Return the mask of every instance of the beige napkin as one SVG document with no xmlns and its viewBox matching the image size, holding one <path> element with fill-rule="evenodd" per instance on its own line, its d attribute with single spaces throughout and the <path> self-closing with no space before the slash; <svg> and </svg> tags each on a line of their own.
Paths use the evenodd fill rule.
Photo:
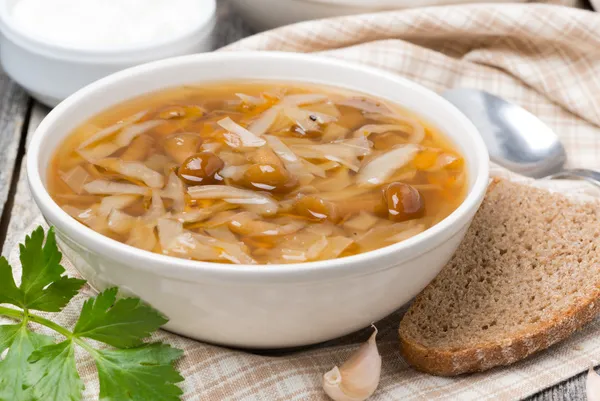
<svg viewBox="0 0 600 401">
<path fill-rule="evenodd" d="M 571 166 L 598 168 L 600 162 L 600 16 L 592 12 L 542 5 L 472 5 L 391 12 L 304 23 L 257 35 L 230 46 L 225 50 L 273 50 L 312 52 L 372 65 L 412 79 L 436 91 L 456 86 L 482 88 L 519 103 L 540 117 L 559 134 L 566 145 Z M 336 364 L 340 364 L 370 333 L 366 330 L 317 347 L 277 356 L 265 356 L 208 345 L 163 332 L 154 336 L 186 351 L 178 366 L 184 376 L 185 400 L 326 400 L 321 388 L 321 374 Z M 400 310 L 377 325 L 380 330 L 379 345 L 383 358 L 383 371 L 380 386 L 372 400 L 514 400 L 523 398 L 585 370 L 595 358 L 600 358 L 600 322 L 596 321 L 567 341 L 547 351 L 507 368 L 496 369 L 486 373 L 456 378 L 440 378 L 418 373 L 407 367 L 398 352 L 397 327 L 401 314 Z M 98 389 L 93 364 L 85 358 L 78 361 L 86 387 L 84 400 L 97 400 Z M 536 183 L 581 198 L 595 194 L 587 187 L 580 183 Z M 72 325 L 84 299 L 93 292 L 88 288 L 56 318 L 66 325 Z M 17 249 L 11 254 L 11 263 L 19 270 Z M 69 262 L 62 260 L 72 276 L 77 274 Z M 495 168 L 494 174 L 505 175 L 505 171 Z"/>
</svg>

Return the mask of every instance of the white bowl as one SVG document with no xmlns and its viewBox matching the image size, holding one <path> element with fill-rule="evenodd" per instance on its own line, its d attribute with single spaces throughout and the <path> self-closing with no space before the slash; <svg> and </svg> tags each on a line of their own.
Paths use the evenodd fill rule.
<svg viewBox="0 0 600 401">
<path fill-rule="evenodd" d="M 12 21 L 11 10 L 18 0 L 0 0 L 0 61 L 5 72 L 35 98 L 48 106 L 54 106 L 79 89 L 96 80 L 128 67 L 164 58 L 212 50 L 212 33 L 215 21 L 216 0 L 202 0 L 206 5 L 205 9 L 206 13 L 196 26 L 191 27 L 179 37 L 171 38 L 162 42 L 131 47 L 124 47 L 113 50 L 88 50 L 65 47 L 41 40 L 24 32 Z"/>
<path fill-rule="evenodd" d="M 419 85 L 390 73 L 333 59 L 301 54 L 259 52 L 233 53 L 210 53 L 164 60 L 132 68 L 96 82 L 79 91 L 57 106 L 41 123 L 30 144 L 27 159 L 28 180 L 35 200 L 47 221 L 56 228 L 62 249 L 85 278 L 98 290 L 117 284 L 124 292 L 135 294 L 163 312 L 170 320 L 167 327 L 171 331 L 204 341 L 239 347 L 266 348 L 299 346 L 324 341 L 352 332 L 386 316 L 410 300 L 432 280 L 457 248 L 482 200 L 488 183 L 488 156 L 486 148 L 475 127 L 456 109 L 441 97 Z M 285 265 L 230 265 L 183 260 L 145 251 L 125 245 L 95 232 L 73 219 L 54 202 L 46 190 L 46 175 L 52 155 L 74 128 L 92 116 L 115 104 L 142 94 L 179 85 L 247 78 L 332 85 L 360 91 L 394 102 L 414 111 L 443 131 L 466 159 L 469 191 L 465 201 L 450 216 L 426 231 L 403 242 L 371 252 L 334 260 Z"/>
<path fill-rule="evenodd" d="M 302 21 L 340 16 L 375 12 L 387 10 L 394 10 L 421 7 L 456 4 L 483 3 L 523 3 L 529 0 L 232 0 L 232 4 L 237 8 L 244 18 L 254 29 L 265 30 Z"/>
</svg>

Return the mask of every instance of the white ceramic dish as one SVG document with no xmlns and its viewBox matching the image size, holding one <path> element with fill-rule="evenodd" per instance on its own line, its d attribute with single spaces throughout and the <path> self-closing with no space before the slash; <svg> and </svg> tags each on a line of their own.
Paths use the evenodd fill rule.
<svg viewBox="0 0 600 401">
<path fill-rule="evenodd" d="M 35 200 L 47 221 L 56 227 L 62 250 L 96 289 L 118 284 L 125 292 L 136 294 L 160 310 L 170 319 L 167 328 L 183 335 L 210 342 L 233 346 L 263 348 L 299 346 L 328 340 L 357 330 L 387 315 L 411 299 L 433 279 L 458 246 L 483 198 L 488 182 L 488 156 L 486 148 L 476 129 L 460 112 L 438 95 L 410 81 L 382 71 L 332 59 L 300 54 L 259 52 L 202 54 L 160 61 L 132 68 L 96 82 L 74 94 L 53 110 L 38 127 L 29 147 L 27 161 L 28 180 Z M 376 251 L 340 259 L 291 265 L 246 266 L 187 261 L 143 251 L 104 237 L 74 220 L 55 203 L 45 189 L 47 168 L 54 152 L 71 130 L 98 112 L 134 96 L 178 85 L 245 78 L 319 83 L 363 91 L 409 108 L 443 130 L 465 157 L 469 176 L 469 193 L 462 205 L 446 219 L 423 233 L 405 241 Z"/>
<path fill-rule="evenodd" d="M 528 0 L 232 0 L 232 4 L 236 7 L 244 18 L 254 29 L 265 30 L 302 21 L 340 16 L 375 12 L 379 11 L 456 4 L 483 3 L 524 3 Z"/>
<path fill-rule="evenodd" d="M 29 35 L 14 24 L 11 17 L 11 9 L 18 0 L 0 0 L 0 61 L 5 72 L 15 81 L 28 91 L 35 98 L 46 105 L 54 106 L 77 90 L 94 81 L 117 71 L 136 65 L 164 58 L 212 50 L 212 33 L 214 25 L 216 5 L 215 0 L 202 0 L 206 5 L 206 13 L 197 26 L 192 27 L 181 36 L 159 43 L 114 50 L 86 50 L 64 47 L 43 41 Z"/>
</svg>

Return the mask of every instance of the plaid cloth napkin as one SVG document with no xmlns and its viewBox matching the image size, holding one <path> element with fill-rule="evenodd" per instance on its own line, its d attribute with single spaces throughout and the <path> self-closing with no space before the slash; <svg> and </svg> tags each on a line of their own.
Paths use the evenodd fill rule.
<svg viewBox="0 0 600 401">
<path fill-rule="evenodd" d="M 538 116 L 558 133 L 567 147 L 570 164 L 577 167 L 600 168 L 600 15 L 570 8 L 536 4 L 524 5 L 503 4 L 430 8 L 382 13 L 303 23 L 254 36 L 227 47 L 225 51 L 248 50 L 269 50 L 312 52 L 367 64 L 397 73 L 438 91 L 457 86 L 481 88 L 520 104 Z M 319 346 L 285 354 L 261 355 L 204 344 L 162 331 L 156 334 L 153 340 L 163 340 L 186 351 L 178 366 L 184 376 L 185 400 L 326 400 L 321 388 L 321 375 L 334 365 L 342 363 L 370 333 L 366 330 Z M 383 357 L 383 371 L 379 388 L 372 400 L 514 400 L 523 398 L 585 370 L 600 354 L 600 321 L 594 322 L 565 342 L 515 365 L 479 374 L 454 378 L 439 378 L 412 371 L 399 356 L 397 329 L 402 310 L 377 323 L 380 333 L 378 344 Z M 98 388 L 93 363 L 81 356 L 79 363 L 82 378 L 86 384 L 84 400 L 98 400 Z M 584 184 L 573 182 L 534 183 L 581 198 L 599 195 Z M 89 287 L 57 317 L 63 325 L 73 325 L 84 299 L 93 293 Z M 525 180 L 496 167 L 492 172 L 518 180 Z M 18 251 L 15 247 L 10 263 L 19 270 Z M 62 262 L 72 276 L 78 274 L 68 260 Z M 575 1 L 563 0 L 562 5 L 573 5 Z"/>
</svg>

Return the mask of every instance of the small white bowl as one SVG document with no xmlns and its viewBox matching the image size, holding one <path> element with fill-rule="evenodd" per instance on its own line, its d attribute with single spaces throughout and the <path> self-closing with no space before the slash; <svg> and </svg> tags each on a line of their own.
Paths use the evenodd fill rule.
<svg viewBox="0 0 600 401">
<path fill-rule="evenodd" d="M 77 49 L 46 42 L 30 35 L 19 28 L 12 20 L 12 8 L 20 0 L 0 0 L 0 61 L 5 72 L 35 98 L 48 106 L 54 106 L 79 89 L 96 80 L 126 68 L 155 60 L 212 50 L 212 33 L 215 22 L 216 0 L 201 0 L 206 4 L 205 13 L 197 26 L 193 26 L 181 35 L 161 42 L 131 47 L 123 47 L 113 50 Z"/>
<path fill-rule="evenodd" d="M 132 68 L 96 82 L 79 91 L 57 106 L 42 122 L 32 138 L 27 157 L 28 180 L 35 200 L 47 221 L 56 228 L 62 250 L 87 280 L 98 290 L 117 284 L 124 292 L 135 294 L 159 309 L 170 319 L 167 328 L 177 333 L 208 342 L 241 347 L 264 348 L 300 346 L 332 339 L 366 326 L 392 312 L 410 300 L 432 280 L 456 250 L 484 196 L 489 176 L 487 150 L 477 131 L 467 118 L 440 96 L 419 85 L 390 73 L 333 59 L 301 54 L 257 52 L 222 52 L 174 58 Z M 108 238 L 82 225 L 62 210 L 46 191 L 47 173 L 53 154 L 73 129 L 97 113 L 133 97 L 170 87 L 234 79 L 272 80 L 330 85 L 361 91 L 398 104 L 412 110 L 443 131 L 466 159 L 469 192 L 465 200 L 450 216 L 426 231 L 403 242 L 370 252 L 340 259 L 288 265 L 231 265 L 184 260 L 140 250 Z"/>
<path fill-rule="evenodd" d="M 265 30 L 302 21 L 340 16 L 375 12 L 389 10 L 396 10 L 412 8 L 456 4 L 483 3 L 522 3 L 529 0 L 232 0 L 232 4 L 237 8 L 244 18 L 254 29 Z"/>
</svg>

